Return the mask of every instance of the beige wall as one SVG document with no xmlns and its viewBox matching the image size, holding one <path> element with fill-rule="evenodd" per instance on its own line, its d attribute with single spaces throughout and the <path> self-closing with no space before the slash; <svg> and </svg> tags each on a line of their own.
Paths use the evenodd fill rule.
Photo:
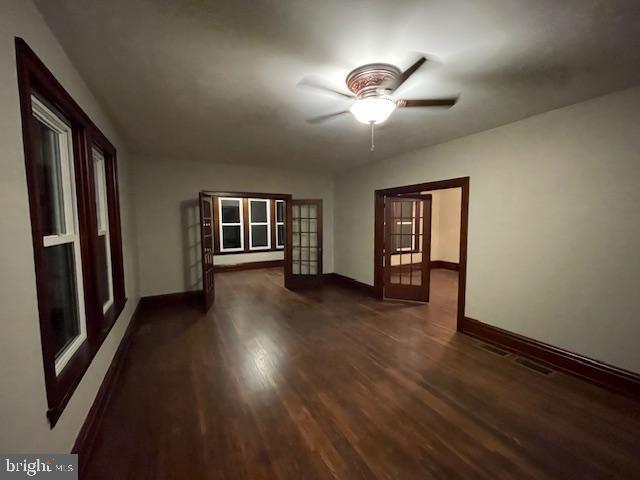
<svg viewBox="0 0 640 480">
<path fill-rule="evenodd" d="M 316 173 L 297 173 L 281 170 L 241 166 L 183 159 L 170 159 L 135 157 L 134 170 L 137 233 L 140 256 L 141 292 L 143 296 L 170 293 L 201 288 L 200 248 L 198 202 L 198 192 L 202 190 L 292 194 L 294 198 L 319 198 L 323 200 L 324 248 L 323 267 L 324 273 L 333 272 L 333 181 L 329 176 Z M 257 261 L 263 254 L 254 254 Z"/>
<path fill-rule="evenodd" d="M 432 237 L 431 254 L 431 260 L 438 260 L 456 263 L 459 263 L 459 256 L 461 200 L 461 194 L 462 190 L 459 188 L 447 189 L 424 192 L 432 195 L 432 224 L 431 233 Z"/>
<path fill-rule="evenodd" d="M 258 251 L 247 254 L 236 254 L 218 255 L 214 256 L 214 265 L 232 265 L 253 262 L 284 260 L 284 251 L 276 251 L 260 252 Z"/>
<path fill-rule="evenodd" d="M 0 0 L 0 118 L 0 202 L 2 209 L 0 221 L 0 316 L 2 327 L 0 342 L 0 452 L 69 452 L 84 420 L 138 300 L 132 220 L 131 187 L 128 157 L 113 127 L 33 5 L 30 0 Z M 14 45 L 14 35 L 23 37 L 69 92 L 118 149 L 126 287 L 129 300 L 125 309 L 84 376 L 54 429 L 50 429 L 46 417 L 47 404 L 40 342 L 31 233 L 23 152 Z"/>
<path fill-rule="evenodd" d="M 640 86 L 532 117 L 518 122 L 374 164 L 339 175 L 335 186 L 336 216 L 336 272 L 369 284 L 373 284 L 373 191 L 377 189 L 470 175 L 470 202 L 468 253 L 467 316 L 634 371 L 640 371 L 640 325 L 636 300 L 640 276 L 640 257 L 638 253 L 640 190 Z"/>
</svg>

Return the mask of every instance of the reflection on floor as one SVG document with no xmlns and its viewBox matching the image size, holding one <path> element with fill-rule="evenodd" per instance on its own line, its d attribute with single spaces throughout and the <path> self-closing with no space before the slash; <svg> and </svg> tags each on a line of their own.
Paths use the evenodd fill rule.
<svg viewBox="0 0 640 480">
<path fill-rule="evenodd" d="M 458 287 L 458 272 L 442 269 L 432 269 L 430 276 L 430 297 L 429 308 L 424 312 L 434 319 L 438 324 L 448 327 L 455 331 L 456 327 L 456 322 Z M 411 272 L 413 285 L 420 285 L 422 273 L 421 270 Z M 391 281 L 400 282 L 401 280 L 398 275 L 391 275 Z M 403 284 L 408 284 L 407 277 L 405 274 L 402 279 Z"/>
<path fill-rule="evenodd" d="M 279 269 L 222 273 L 216 276 L 216 305 L 207 317 L 188 305 L 173 305 L 146 309 L 134 334 L 126 362 L 101 425 L 86 479 L 412 479 L 639 478 L 640 404 L 559 373 L 544 376 L 476 346 L 473 340 L 452 330 L 455 304 L 446 292 L 455 285 L 455 273 L 434 270 L 432 305 L 378 301 L 337 285 L 300 293 L 284 290 Z"/>
</svg>

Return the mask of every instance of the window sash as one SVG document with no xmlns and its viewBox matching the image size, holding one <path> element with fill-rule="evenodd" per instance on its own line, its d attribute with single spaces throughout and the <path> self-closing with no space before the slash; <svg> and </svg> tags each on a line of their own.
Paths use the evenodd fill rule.
<svg viewBox="0 0 640 480">
<path fill-rule="evenodd" d="M 104 315 L 114 303 L 113 274 L 113 270 L 111 252 L 111 239 L 109 221 L 106 175 L 106 161 L 103 153 L 93 145 L 92 150 L 92 157 L 94 169 L 94 178 L 96 198 L 96 215 L 97 233 L 98 237 L 104 237 L 105 247 L 105 257 L 107 269 L 107 279 L 108 297 L 101 307 Z"/>
<path fill-rule="evenodd" d="M 260 250 L 271 250 L 271 229 L 270 206 L 270 199 L 262 199 L 252 198 L 248 200 L 249 224 L 249 249 L 253 251 Z M 267 226 L 267 235 L 266 233 L 267 244 L 262 246 L 253 246 L 253 237 L 252 226 Z M 266 212 L 266 222 L 254 222 L 252 219 L 252 208 L 251 210 L 252 203 L 264 203 Z"/>
<path fill-rule="evenodd" d="M 284 220 L 286 216 L 286 212 L 285 208 L 286 206 L 284 200 L 276 200 L 275 208 L 276 220 L 275 218 L 276 240 L 276 248 L 280 249 L 284 249 L 284 238 L 280 238 L 278 234 L 279 230 L 279 225 L 284 227 L 285 223 Z M 282 221 L 278 221 L 277 217 L 278 207 L 280 203 L 283 205 L 283 210 Z M 285 233 L 286 235 L 286 230 Z"/>
<path fill-rule="evenodd" d="M 77 195 L 75 181 L 75 160 L 73 152 L 72 132 L 71 127 L 34 95 L 31 95 L 32 115 L 57 134 L 58 141 L 61 178 L 62 197 L 64 212 L 63 233 L 56 235 L 47 235 L 42 238 L 44 248 L 65 244 L 73 244 L 75 282 L 77 303 L 78 333 L 61 353 L 55 359 L 54 368 L 56 376 L 60 374 L 69 361 L 87 338 L 86 317 L 84 299 L 84 288 L 80 239 L 78 234 L 79 228 L 79 221 L 77 211 Z"/>
<path fill-rule="evenodd" d="M 242 202 L 242 198 L 230 197 L 218 197 L 218 207 L 219 215 L 218 215 L 220 247 L 220 252 L 239 252 L 244 251 L 244 215 Z M 223 226 L 233 226 L 240 227 L 240 247 L 225 248 L 223 240 Z M 223 222 L 222 211 L 222 201 L 232 201 L 237 202 L 239 213 L 239 222 Z"/>
</svg>

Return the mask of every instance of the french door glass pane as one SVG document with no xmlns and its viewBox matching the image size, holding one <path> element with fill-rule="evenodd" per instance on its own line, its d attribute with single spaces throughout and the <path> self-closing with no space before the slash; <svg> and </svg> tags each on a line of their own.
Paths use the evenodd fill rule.
<svg viewBox="0 0 640 480">
<path fill-rule="evenodd" d="M 241 228 L 238 224 L 237 226 L 222 226 L 222 238 L 223 248 L 227 249 L 240 248 L 241 246 Z"/>
<path fill-rule="evenodd" d="M 236 200 L 221 199 L 221 209 L 222 223 L 240 223 L 240 202 Z"/>
<path fill-rule="evenodd" d="M 267 222 L 267 210 L 268 202 L 260 201 L 250 201 L 250 221 L 254 223 L 262 223 Z"/>
<path fill-rule="evenodd" d="M 409 222 L 408 223 L 404 223 L 400 224 L 400 228 L 398 233 L 405 235 L 411 235 L 412 233 L 412 224 L 413 223 Z"/>
<path fill-rule="evenodd" d="M 402 201 L 401 204 L 401 217 L 405 218 L 409 218 L 412 217 L 412 210 L 413 202 L 411 201 Z"/>
<path fill-rule="evenodd" d="M 39 209 L 42 215 L 43 234 L 46 236 L 62 234 L 66 233 L 65 224 L 63 178 L 61 166 L 61 159 L 59 147 L 59 134 L 37 119 L 33 118 L 33 125 L 36 138 L 35 145 L 37 164 L 41 171 L 42 177 L 41 194 L 39 200 Z"/>
<path fill-rule="evenodd" d="M 80 332 L 74 253 L 74 247 L 72 243 L 68 243 L 44 248 L 47 290 L 51 293 L 48 298 L 48 306 L 53 332 L 53 340 L 56 359 Z"/>
<path fill-rule="evenodd" d="M 264 247 L 268 246 L 268 229 L 267 225 L 251 225 L 251 233 L 252 237 L 251 238 L 253 247 Z"/>
<path fill-rule="evenodd" d="M 108 261 L 109 261 L 107 249 L 107 235 L 100 235 L 98 238 L 98 247 L 97 251 L 99 271 L 98 272 L 98 288 L 100 297 L 101 305 L 104 305 L 111 300 L 109 278 L 109 270 Z"/>
</svg>

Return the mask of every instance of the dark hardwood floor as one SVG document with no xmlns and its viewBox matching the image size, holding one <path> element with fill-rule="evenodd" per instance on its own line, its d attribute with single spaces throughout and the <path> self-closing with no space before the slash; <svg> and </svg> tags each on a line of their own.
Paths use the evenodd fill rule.
<svg viewBox="0 0 640 480">
<path fill-rule="evenodd" d="M 100 429 L 85 478 L 92 479 L 382 479 L 548 479 L 640 478 L 640 404 L 558 372 L 547 377 L 478 347 L 473 339 L 454 332 L 456 272 L 434 270 L 431 306 L 379 301 L 337 286 L 297 294 L 283 289 L 280 269 L 217 273 L 216 305 L 207 317 L 191 306 L 171 305 L 144 310 Z"/>
</svg>

